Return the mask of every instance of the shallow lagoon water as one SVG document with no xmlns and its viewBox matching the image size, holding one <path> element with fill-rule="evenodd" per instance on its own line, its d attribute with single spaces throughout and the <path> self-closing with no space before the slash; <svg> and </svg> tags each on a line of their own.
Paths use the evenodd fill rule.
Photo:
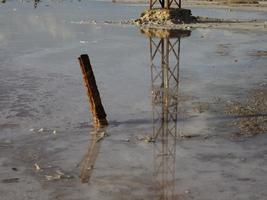
<svg viewBox="0 0 267 200">
<path fill-rule="evenodd" d="M 88 20 L 121 20 L 120 16 L 134 17 L 143 7 L 120 5 L 103 2 L 69 2 L 58 4 L 51 3 L 49 7 L 42 1 L 35 10 L 31 3 L 20 3 L 12 1 L 0 6 L 0 66 L 1 152 L 0 169 L 1 179 L 18 177 L 20 182 L 11 184 L 0 183 L 1 199 L 154 199 L 159 199 L 164 194 L 169 194 L 166 190 L 171 191 L 170 199 L 263 199 L 266 195 L 266 136 L 262 135 L 242 142 L 231 140 L 231 135 L 236 131 L 231 125 L 232 118 L 225 117 L 223 103 L 245 99 L 250 90 L 263 88 L 267 81 L 266 57 L 251 56 L 251 52 L 266 50 L 266 34 L 261 32 L 200 29 L 193 30 L 190 37 L 181 38 L 180 43 L 179 87 L 178 94 L 182 97 L 178 104 L 179 109 L 176 135 L 196 135 L 192 139 L 178 140 L 175 145 L 175 161 L 169 167 L 175 171 L 170 181 L 170 170 L 156 174 L 155 149 L 160 147 L 160 143 L 147 143 L 144 138 L 153 134 L 153 109 L 152 98 L 149 38 L 141 34 L 137 27 L 90 24 L 72 24 L 71 21 Z M 88 102 L 77 57 L 84 52 L 90 56 L 98 85 L 110 124 L 106 131 L 109 136 L 104 138 L 101 142 L 89 184 L 82 184 L 79 178 L 82 160 L 87 153 L 93 138 L 90 134 L 93 130 Z M 44 176 L 55 174 L 58 169 L 72 177 L 48 182 Z M 33 168 L 36 162 L 43 170 L 37 173 Z M 97 12 L 108 8 L 110 12 L 103 15 Z M 216 112 L 204 105 L 217 108 Z M 18 172 L 13 172 L 12 167 L 18 167 Z M 43 133 L 37 131 L 44 127 Z M 52 134 L 53 130 L 57 131 L 56 135 Z"/>
</svg>

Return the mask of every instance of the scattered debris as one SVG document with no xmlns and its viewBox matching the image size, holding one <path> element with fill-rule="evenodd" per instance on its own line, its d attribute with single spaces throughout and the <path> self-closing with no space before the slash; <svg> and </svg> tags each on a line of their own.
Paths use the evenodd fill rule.
<svg viewBox="0 0 267 200">
<path fill-rule="evenodd" d="M 32 131 L 30 132 L 37 133 L 50 133 L 56 135 L 57 133 L 57 131 L 52 129 L 46 128 L 48 129 L 42 128 L 41 128 L 36 131 L 36 129 L 32 128 L 28 130 Z"/>
<path fill-rule="evenodd" d="M 39 132 L 43 132 L 44 130 L 45 129 L 41 128 L 37 131 Z"/>
<path fill-rule="evenodd" d="M 58 180 L 62 177 L 61 176 L 57 174 L 52 176 L 50 175 L 45 175 L 45 178 L 49 181 Z"/>
<path fill-rule="evenodd" d="M 147 135 L 149 136 L 139 136 L 136 138 L 140 141 L 143 141 L 147 143 L 154 143 L 155 141 L 155 139 L 151 136 Z"/>
<path fill-rule="evenodd" d="M 64 176 L 64 173 L 59 170 L 56 170 L 56 173 L 62 176 Z"/>
<path fill-rule="evenodd" d="M 68 175 L 59 170 L 56 170 L 55 174 L 51 175 L 45 175 L 45 178 L 49 181 L 53 181 L 63 179 L 72 179 L 73 177 L 72 175 Z"/>
<path fill-rule="evenodd" d="M 36 163 L 34 165 L 36 171 L 40 171 L 41 170 L 40 166 Z"/>
<path fill-rule="evenodd" d="M 81 44 L 85 44 L 89 42 L 87 41 L 80 41 Z"/>
<path fill-rule="evenodd" d="M 208 110 L 209 110 L 210 105 L 209 104 L 208 102 L 193 102 L 192 104 L 194 105 L 193 110 L 194 112 L 198 113 L 202 113 Z"/>
<path fill-rule="evenodd" d="M 247 99 L 244 103 L 240 102 L 236 102 L 230 105 L 226 113 L 230 115 L 234 115 L 238 118 L 234 121 L 234 125 L 238 126 L 241 132 L 238 133 L 238 135 L 244 135 L 251 136 L 259 134 L 267 133 L 267 91 L 266 89 L 264 90 L 254 90 L 249 94 Z"/>
<path fill-rule="evenodd" d="M 135 19 L 116 21 L 107 20 L 94 22 L 95 21 L 72 21 L 69 23 L 76 24 L 95 24 L 95 22 L 97 26 L 102 25 L 111 25 L 126 26 L 124 25 L 131 26 L 139 26 L 148 28 L 157 28 L 162 29 L 160 28 L 169 29 L 184 30 L 196 28 L 217 28 L 222 29 L 220 28 L 229 29 L 243 29 L 247 30 L 248 28 L 253 29 L 258 29 L 262 30 L 262 27 L 266 27 L 267 23 L 266 23 L 261 20 L 235 20 L 237 19 L 230 20 L 215 18 L 204 17 L 200 17 L 198 16 L 192 21 L 179 23 L 179 22 L 176 23 L 171 20 L 163 21 L 148 21 L 150 20 L 145 21 L 141 21 L 139 17 L 139 19 Z M 202 38 L 206 37 L 204 35 L 200 37 Z M 187 25 L 190 24 L 190 26 Z"/>
<path fill-rule="evenodd" d="M 181 134 L 183 135 L 179 135 L 178 137 L 184 139 L 188 139 L 192 138 L 201 137 L 201 135 L 200 134 L 192 135 L 188 135 L 190 134 L 185 135 Z M 206 137 L 207 137 L 207 136 L 206 135 Z M 205 139 L 206 139 L 206 138 L 205 137 Z"/>
</svg>

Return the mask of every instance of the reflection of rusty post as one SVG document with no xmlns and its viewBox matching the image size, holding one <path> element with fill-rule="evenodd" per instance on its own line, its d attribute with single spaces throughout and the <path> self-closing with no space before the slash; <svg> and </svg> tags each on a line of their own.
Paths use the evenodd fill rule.
<svg viewBox="0 0 267 200">
<path fill-rule="evenodd" d="M 103 139 L 106 135 L 106 130 L 105 128 L 101 128 L 99 129 L 95 129 L 91 134 L 91 143 L 88 150 L 87 154 L 84 157 L 83 162 L 82 160 L 82 165 L 80 177 L 82 183 L 88 183 L 91 177 L 94 167 L 99 151 Z"/>
<path fill-rule="evenodd" d="M 108 123 L 106 119 L 106 114 L 103 106 L 101 100 L 100 95 L 98 90 L 90 61 L 88 55 L 84 54 L 86 55 L 81 55 L 78 59 L 80 64 L 83 75 L 85 85 L 86 85 L 90 103 L 90 107 L 92 114 L 94 124 L 96 127 L 103 126 L 107 125 Z"/>
</svg>

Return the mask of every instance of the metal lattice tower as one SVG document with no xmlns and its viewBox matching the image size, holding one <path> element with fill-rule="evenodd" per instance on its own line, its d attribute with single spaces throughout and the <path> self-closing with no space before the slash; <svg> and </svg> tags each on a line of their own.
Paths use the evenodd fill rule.
<svg viewBox="0 0 267 200">
<path fill-rule="evenodd" d="M 159 200 L 172 200 L 176 199 L 175 190 L 175 164 L 176 150 L 177 128 L 178 102 L 179 76 L 180 38 L 182 37 L 191 35 L 189 31 L 169 30 L 155 30 L 155 34 L 151 29 L 147 31 L 142 31 L 148 33 L 149 38 L 150 50 L 151 74 L 151 83 L 153 114 L 153 137 L 156 141 L 154 147 L 154 170 L 156 182 L 156 191 L 158 191 Z"/>
<path fill-rule="evenodd" d="M 150 9 L 157 8 L 157 5 L 160 5 L 160 7 L 165 9 L 169 9 L 173 7 L 176 7 L 181 8 L 181 0 L 150 0 Z"/>
</svg>

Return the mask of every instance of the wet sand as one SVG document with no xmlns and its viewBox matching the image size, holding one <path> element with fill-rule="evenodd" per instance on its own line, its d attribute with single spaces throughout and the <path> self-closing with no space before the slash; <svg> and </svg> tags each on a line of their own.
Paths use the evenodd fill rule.
<svg viewBox="0 0 267 200">
<path fill-rule="evenodd" d="M 0 7 L 0 171 L 0 200 L 7 200 L 48 200 L 147 199 L 194 199 L 198 200 L 231 199 L 236 200 L 265 199 L 267 182 L 266 133 L 255 134 L 254 136 L 240 135 L 239 119 L 248 119 L 251 113 L 228 113 L 230 106 L 237 102 L 243 105 L 253 91 L 266 90 L 267 79 L 266 50 L 267 37 L 265 32 L 258 29 L 250 30 L 197 28 L 186 34 L 180 35 L 176 33 L 174 38 L 157 38 L 142 34 L 138 26 L 112 25 L 104 21 L 121 21 L 134 18 L 144 8 L 127 5 L 116 5 L 104 2 L 68 2 L 61 4 L 41 2 L 35 10 L 30 3 L 11 2 Z M 93 128 L 87 95 L 77 57 L 84 52 L 90 56 L 99 89 L 110 125 L 103 132 Z M 171 43 L 174 47 L 169 60 L 169 69 L 176 72 L 168 85 L 154 74 L 162 69 L 160 63 L 162 52 L 157 52 L 152 63 L 151 54 L 162 39 Z M 81 183 L 82 168 L 90 172 L 89 183 Z M 253 114 L 265 119 L 267 114 L 256 108 Z M 102 10 L 112 13 L 110 17 L 99 15 Z M 85 160 L 90 161 L 87 167 L 83 168 Z M 150 43 L 153 39 L 152 52 Z M 167 134 L 166 128 L 172 130 Z M 156 65 L 155 71 L 151 63 Z"/>
</svg>

